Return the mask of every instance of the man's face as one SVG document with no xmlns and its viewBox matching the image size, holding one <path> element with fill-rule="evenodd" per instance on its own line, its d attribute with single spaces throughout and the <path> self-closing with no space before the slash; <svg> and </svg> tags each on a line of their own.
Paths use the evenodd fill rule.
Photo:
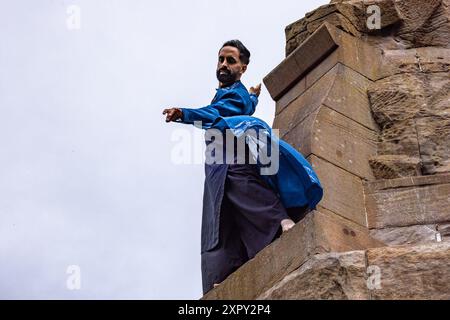
<svg viewBox="0 0 450 320">
<path fill-rule="evenodd" d="M 240 52 L 236 47 L 226 46 L 221 49 L 219 53 L 217 69 L 216 74 L 218 79 L 222 86 L 228 86 L 239 80 L 244 72 L 245 72 L 248 66 L 242 63 L 239 57 Z"/>
</svg>

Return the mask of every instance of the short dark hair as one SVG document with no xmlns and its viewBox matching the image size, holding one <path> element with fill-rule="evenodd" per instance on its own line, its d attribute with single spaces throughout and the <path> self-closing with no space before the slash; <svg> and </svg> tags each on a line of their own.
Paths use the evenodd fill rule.
<svg viewBox="0 0 450 320">
<path fill-rule="evenodd" d="M 239 57 L 242 63 L 248 65 L 250 62 L 250 58 L 251 54 L 250 52 L 244 45 L 240 40 L 234 39 L 236 40 L 231 40 L 224 43 L 221 49 L 224 47 L 229 46 L 234 47 L 238 49 L 240 53 L 240 57 Z"/>
</svg>

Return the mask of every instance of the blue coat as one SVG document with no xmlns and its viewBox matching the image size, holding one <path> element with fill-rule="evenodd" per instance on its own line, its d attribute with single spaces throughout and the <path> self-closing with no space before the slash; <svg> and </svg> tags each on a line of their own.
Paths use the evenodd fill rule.
<svg viewBox="0 0 450 320">
<path fill-rule="evenodd" d="M 303 207 L 307 205 L 313 210 L 323 197 L 323 189 L 317 176 L 309 163 L 300 153 L 287 143 L 274 135 L 270 127 L 264 121 L 251 116 L 255 111 L 258 100 L 257 96 L 249 93 L 240 80 L 225 88 L 219 88 L 211 104 L 205 107 L 196 109 L 182 108 L 183 116 L 178 122 L 188 124 L 201 121 L 203 129 L 215 128 L 221 130 L 231 129 L 235 135 L 239 137 L 250 129 L 259 130 L 277 142 L 279 142 L 279 168 L 276 174 L 261 177 L 267 181 L 280 198 L 285 208 Z M 202 253 L 212 249 L 218 244 L 219 233 L 220 210 L 224 191 L 224 187 L 228 168 L 228 164 L 205 164 L 205 182 L 204 186 L 201 247 Z"/>
</svg>

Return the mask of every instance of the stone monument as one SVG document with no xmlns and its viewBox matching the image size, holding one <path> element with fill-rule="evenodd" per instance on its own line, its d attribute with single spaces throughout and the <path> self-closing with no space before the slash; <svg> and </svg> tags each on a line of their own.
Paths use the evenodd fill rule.
<svg viewBox="0 0 450 320">
<path fill-rule="evenodd" d="M 324 197 L 317 207 L 292 229 L 231 275 L 217 288 L 208 293 L 204 299 L 450 299 L 450 0 L 353 0 L 349 1 L 332 1 L 286 27 L 286 58 L 263 80 L 276 104 L 276 115 L 273 127 L 280 130 L 280 137 L 299 150 L 313 166 L 324 186 Z"/>
</svg>

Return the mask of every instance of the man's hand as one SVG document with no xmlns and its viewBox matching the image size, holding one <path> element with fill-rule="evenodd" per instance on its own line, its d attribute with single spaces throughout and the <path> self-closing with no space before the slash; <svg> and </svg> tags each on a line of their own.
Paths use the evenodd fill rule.
<svg viewBox="0 0 450 320">
<path fill-rule="evenodd" d="M 170 109 L 166 109 L 163 111 L 163 115 L 167 115 L 166 118 L 166 122 L 176 121 L 177 120 L 182 118 L 183 114 L 181 109 L 177 108 L 172 108 Z"/>
<path fill-rule="evenodd" d="M 250 94 L 255 94 L 258 98 L 261 92 L 261 84 L 259 84 L 255 87 L 251 87 L 249 91 Z"/>
</svg>

